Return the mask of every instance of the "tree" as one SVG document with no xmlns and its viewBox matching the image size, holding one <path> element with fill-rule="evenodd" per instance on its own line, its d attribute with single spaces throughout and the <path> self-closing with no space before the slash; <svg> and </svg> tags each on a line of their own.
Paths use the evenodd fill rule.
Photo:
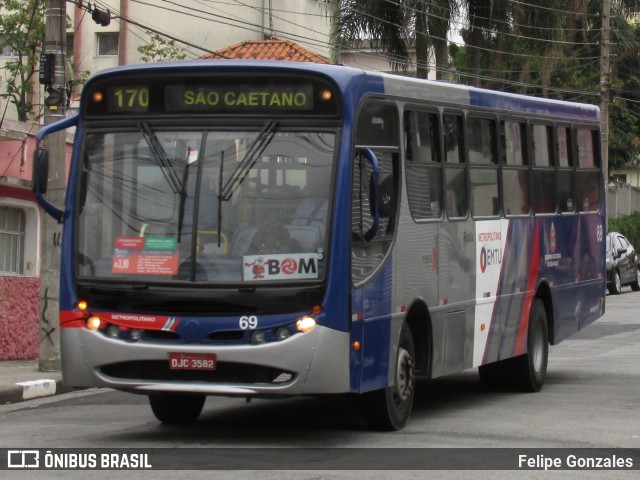
<svg viewBox="0 0 640 480">
<path fill-rule="evenodd" d="M 45 28 L 44 18 L 45 2 L 41 0 L 9 0 L 4 2 L 2 15 L 0 17 L 0 48 L 11 52 L 11 57 L 4 65 L 5 73 L 4 92 L 0 93 L 0 98 L 8 99 L 16 108 L 18 121 L 26 121 L 30 119 L 34 107 L 33 98 L 34 91 L 33 82 L 34 75 L 38 68 Z"/>
<path fill-rule="evenodd" d="M 181 47 L 177 46 L 174 40 L 166 38 L 155 32 L 148 31 L 146 32 L 149 37 L 149 43 L 142 45 L 137 49 L 141 56 L 141 61 L 146 62 L 151 62 L 175 60 L 184 60 L 187 56 L 185 50 Z"/>
<path fill-rule="evenodd" d="M 380 48 L 387 56 L 394 70 L 406 71 L 408 64 L 408 51 L 407 30 L 409 29 L 407 11 L 399 1 L 377 0 L 340 0 L 340 5 L 335 5 L 336 0 L 324 0 L 325 4 L 330 4 L 333 13 L 338 15 L 334 36 L 338 34 L 338 39 L 332 39 L 333 44 L 339 45 L 343 48 L 360 48 L 364 42 L 370 42 L 372 48 Z"/>
</svg>

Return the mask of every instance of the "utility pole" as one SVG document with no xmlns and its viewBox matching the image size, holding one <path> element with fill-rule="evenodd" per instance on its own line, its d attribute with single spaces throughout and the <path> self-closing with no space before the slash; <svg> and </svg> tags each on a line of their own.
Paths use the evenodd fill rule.
<svg viewBox="0 0 640 480">
<path fill-rule="evenodd" d="M 603 0 L 602 15 L 601 59 L 601 70 L 600 87 L 601 103 L 600 107 L 601 111 L 601 130 L 602 156 L 604 171 L 605 185 L 608 185 L 608 146 L 609 124 L 609 109 L 610 83 L 610 27 L 611 23 L 610 12 L 610 0 Z"/>
<path fill-rule="evenodd" d="M 59 310 L 59 275 L 61 260 L 60 252 L 61 246 L 62 226 L 47 215 L 43 215 L 41 242 L 40 299 L 40 338 L 39 371 L 55 371 L 61 369 Z M 51 73 L 40 77 L 46 89 L 44 124 L 47 125 L 65 117 L 66 99 L 66 79 L 65 70 L 66 4 L 65 0 L 47 0 L 45 16 L 46 25 L 45 38 L 41 68 L 45 67 Z M 64 203 L 66 184 L 65 164 L 66 152 L 66 132 L 62 131 L 49 135 L 46 140 L 46 147 L 49 153 L 49 173 L 47 195 L 49 201 L 60 208 Z"/>
<path fill-rule="evenodd" d="M 341 0 L 330 0 L 328 3 L 328 11 L 330 18 L 330 60 L 332 64 L 340 64 L 340 53 L 341 53 L 339 19 L 341 4 Z"/>
</svg>

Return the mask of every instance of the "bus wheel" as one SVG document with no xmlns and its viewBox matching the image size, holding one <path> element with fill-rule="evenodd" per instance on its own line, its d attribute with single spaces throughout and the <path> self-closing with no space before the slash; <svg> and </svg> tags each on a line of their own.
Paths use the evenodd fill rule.
<svg viewBox="0 0 640 480">
<path fill-rule="evenodd" d="M 540 299 L 536 299 L 532 306 L 529 321 L 527 341 L 527 353 L 505 361 L 504 367 L 507 384 L 518 390 L 528 392 L 537 392 L 542 388 L 546 375 L 548 359 L 548 322 L 544 304 Z"/>
<path fill-rule="evenodd" d="M 193 422 L 199 417 L 206 399 L 206 395 L 189 395 L 165 393 L 149 394 L 149 401 L 152 410 L 157 419 L 164 423 L 182 423 Z"/>
<path fill-rule="evenodd" d="M 404 324 L 401 331 L 396 362 L 396 371 L 394 385 L 378 390 L 363 394 L 363 414 L 368 425 L 375 430 L 389 431 L 403 429 L 411 413 L 415 392 L 415 359 L 413 338 L 408 326 Z"/>
</svg>

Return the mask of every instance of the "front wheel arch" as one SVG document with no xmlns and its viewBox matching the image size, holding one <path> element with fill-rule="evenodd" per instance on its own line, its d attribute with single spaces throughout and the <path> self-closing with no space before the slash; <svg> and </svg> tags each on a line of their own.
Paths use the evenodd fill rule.
<svg viewBox="0 0 640 480">
<path fill-rule="evenodd" d="M 404 321 L 412 334 L 415 352 L 415 359 L 416 377 L 423 380 L 430 379 L 432 375 L 432 361 L 433 343 L 431 319 L 427 305 L 421 300 L 416 300 L 408 308 Z"/>
</svg>

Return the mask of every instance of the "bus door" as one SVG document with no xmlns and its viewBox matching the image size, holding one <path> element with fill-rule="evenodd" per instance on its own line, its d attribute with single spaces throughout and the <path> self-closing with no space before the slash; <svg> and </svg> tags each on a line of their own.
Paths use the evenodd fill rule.
<svg viewBox="0 0 640 480">
<path fill-rule="evenodd" d="M 356 142 L 352 167 L 351 267 L 352 285 L 352 340 L 361 342 L 360 357 L 356 363 L 361 367 L 352 372 L 352 388 L 367 391 L 388 386 L 390 375 L 390 354 L 399 334 L 400 324 L 392 326 L 393 282 L 393 256 L 390 251 L 394 235 L 398 186 L 399 154 L 397 109 L 394 104 L 377 101 L 368 101 L 361 109 L 357 123 Z"/>
</svg>

